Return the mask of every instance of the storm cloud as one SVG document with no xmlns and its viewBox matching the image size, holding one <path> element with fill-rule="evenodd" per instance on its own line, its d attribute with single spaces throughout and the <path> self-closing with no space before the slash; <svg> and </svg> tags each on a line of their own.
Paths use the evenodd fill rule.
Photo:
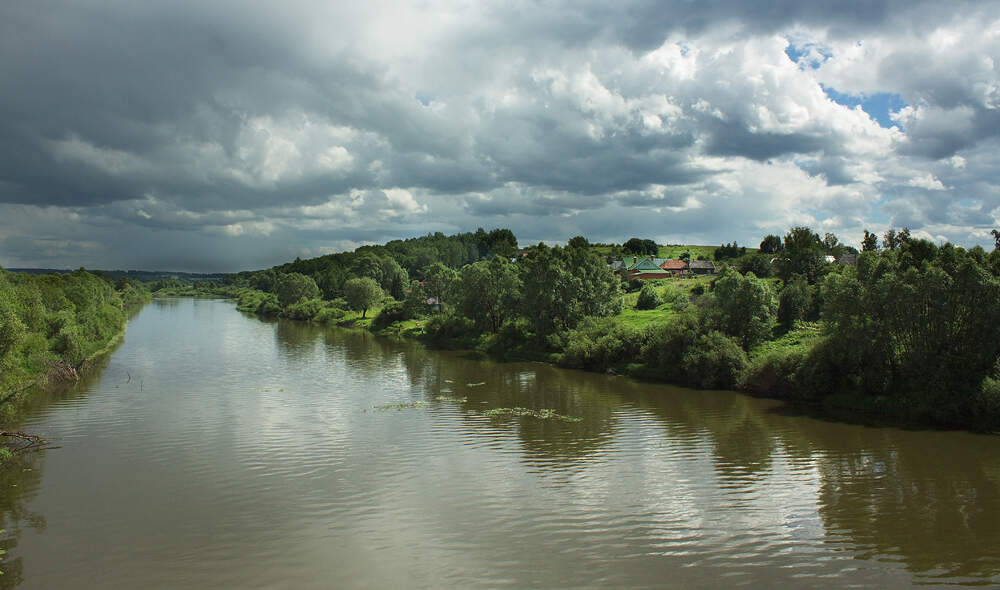
<svg viewBox="0 0 1000 590">
<path fill-rule="evenodd" d="M 918 236 L 970 245 L 990 243 L 989 230 L 1000 225 L 1000 2 L 663 2 L 431 2 L 401 6 L 396 3 L 37 1 L 14 0 L 0 8 L 0 265 L 21 266 L 172 269 L 198 271 L 240 270 L 426 233 L 509 226 L 524 243 L 562 241 L 581 233 L 593 241 L 622 241 L 634 235 L 669 243 L 757 243 L 763 235 L 803 223 L 856 244 L 863 230 L 907 226 Z M 894 98 L 888 113 L 878 114 L 874 96 Z"/>
</svg>

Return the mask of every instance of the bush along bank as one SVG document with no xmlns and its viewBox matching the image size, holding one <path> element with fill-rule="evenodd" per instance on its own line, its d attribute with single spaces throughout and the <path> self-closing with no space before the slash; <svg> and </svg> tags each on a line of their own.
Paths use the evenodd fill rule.
<svg viewBox="0 0 1000 590">
<path fill-rule="evenodd" d="M 365 327 L 383 334 L 417 337 L 434 347 L 472 349 L 502 360 L 544 360 L 571 368 L 616 373 L 699 388 L 734 389 L 917 424 L 996 431 L 1000 425 L 1000 250 L 966 249 L 911 238 L 908 231 L 886 233 L 884 243 L 866 232 L 862 253 L 845 246 L 829 233 L 824 238 L 801 226 L 783 236 L 766 236 L 758 252 L 748 252 L 734 245 L 716 250 L 719 275 L 624 282 L 612 272 L 607 260 L 580 236 L 564 247 L 539 246 L 491 257 L 486 245 L 460 265 L 444 260 L 421 240 L 292 263 L 264 271 L 236 274 L 217 286 L 237 299 L 239 308 L 257 314 Z M 509 238 L 496 243 L 510 250 Z"/>
<path fill-rule="evenodd" d="M 50 380 L 74 380 L 88 362 L 111 348 L 121 337 L 130 314 L 152 299 L 150 291 L 138 281 L 124 278 L 113 283 L 100 276 L 81 270 L 66 274 L 34 275 L 15 273 L 0 269 L 0 419 L 9 418 L 18 399 L 34 385 Z"/>
</svg>

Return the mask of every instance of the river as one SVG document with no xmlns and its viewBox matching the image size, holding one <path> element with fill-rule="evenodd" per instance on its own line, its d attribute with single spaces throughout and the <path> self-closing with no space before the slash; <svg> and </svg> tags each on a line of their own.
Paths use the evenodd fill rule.
<svg viewBox="0 0 1000 590">
<path fill-rule="evenodd" d="M 37 588 L 714 588 L 726 586 L 813 588 L 971 584 L 1000 585 L 1000 436 L 868 427 L 817 420 L 776 402 L 729 392 L 695 391 L 531 363 L 496 363 L 354 331 L 248 317 L 223 300 L 158 299 L 132 319 L 123 342 L 92 377 L 72 389 L 39 396 L 19 427 L 50 439 L 53 448 L 23 455 L 0 473 L 3 559 L 0 587 Z M 552 409 L 568 419 L 485 415 L 490 408 Z"/>
</svg>

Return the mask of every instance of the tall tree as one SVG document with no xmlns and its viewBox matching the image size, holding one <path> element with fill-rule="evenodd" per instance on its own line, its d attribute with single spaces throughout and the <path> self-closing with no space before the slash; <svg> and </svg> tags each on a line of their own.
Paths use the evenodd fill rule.
<svg viewBox="0 0 1000 590">
<path fill-rule="evenodd" d="M 878 236 L 874 233 L 870 233 L 866 228 L 864 231 L 864 236 L 862 242 L 862 251 L 866 252 L 871 251 L 877 251 L 879 247 L 878 242 Z"/>
<path fill-rule="evenodd" d="M 794 275 L 802 275 L 811 283 L 816 283 L 822 271 L 824 251 L 823 243 L 818 235 L 807 227 L 794 227 L 785 236 L 783 249 L 778 256 L 777 274 L 785 283 Z"/>
<path fill-rule="evenodd" d="M 422 272 L 424 279 L 424 292 L 429 296 L 437 299 L 441 311 L 445 311 L 445 303 L 450 297 L 453 285 L 457 278 L 457 273 L 452 269 L 439 262 L 424 268 Z"/>
<path fill-rule="evenodd" d="M 883 236 L 883 244 L 886 249 L 891 250 L 895 250 L 911 238 L 909 229 L 905 227 L 897 233 L 892 227 Z"/>
<path fill-rule="evenodd" d="M 275 291 L 280 305 L 284 307 L 297 303 L 304 299 L 313 299 L 319 297 L 320 291 L 315 281 L 311 278 L 300 273 L 293 272 L 279 275 L 276 282 Z"/>
<path fill-rule="evenodd" d="M 780 236 L 776 235 L 767 235 L 762 241 L 759 246 L 760 253 L 771 254 L 778 252 L 782 247 L 782 240 Z"/>
<path fill-rule="evenodd" d="M 496 333 L 506 321 L 516 315 L 521 282 L 515 267 L 507 258 L 497 256 L 488 261 L 482 261 L 467 265 L 460 270 L 452 290 L 454 294 L 455 303 L 461 314 L 472 320 L 480 330 Z"/>
<path fill-rule="evenodd" d="M 638 255 L 650 255 L 655 256 L 658 251 L 658 246 L 653 240 L 645 239 L 641 239 L 633 237 L 626 241 L 623 245 L 623 250 L 631 254 Z"/>
<path fill-rule="evenodd" d="M 737 339 L 745 351 L 771 336 L 777 305 L 773 292 L 766 280 L 759 279 L 751 273 L 744 275 L 728 267 L 716 281 L 713 291 L 710 309 L 710 321 L 720 331 Z"/>
<path fill-rule="evenodd" d="M 946 244 L 938 250 L 936 259 L 914 266 L 890 250 L 881 254 L 864 252 L 859 258 L 857 269 L 829 275 L 823 284 L 824 314 L 836 365 L 845 382 L 869 394 L 903 398 L 916 410 L 942 412 L 941 419 L 963 419 L 954 414 L 978 393 L 982 380 L 995 369 L 1000 348 L 1000 281 L 972 252 Z"/>
<path fill-rule="evenodd" d="M 576 248 L 550 248 L 540 243 L 519 266 L 523 282 L 523 313 L 532 323 L 536 336 L 543 338 L 562 329 L 575 327 L 585 316 L 606 316 L 616 314 L 621 308 L 621 284 L 601 258 L 588 250 Z"/>
<path fill-rule="evenodd" d="M 356 311 L 362 311 L 362 318 L 365 318 L 367 310 L 376 304 L 383 295 L 382 290 L 376 282 L 370 277 L 348 279 L 344 284 L 344 296 L 349 306 Z"/>
</svg>

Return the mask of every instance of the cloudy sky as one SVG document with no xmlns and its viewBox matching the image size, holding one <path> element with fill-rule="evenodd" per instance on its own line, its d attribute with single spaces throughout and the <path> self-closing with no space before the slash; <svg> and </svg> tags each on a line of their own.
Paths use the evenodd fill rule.
<svg viewBox="0 0 1000 590">
<path fill-rule="evenodd" d="M 993 245 L 989 230 L 1000 225 L 1000 1 L 851 0 L 843 2 L 710 0 L 370 1 L 5 0 L 0 15 L 0 265 L 214 271 L 249 269 L 435 231 L 450 233 L 509 226 L 523 243 L 562 242 L 579 233 L 594 241 L 622 242 L 633 235 L 668 243 L 756 245 L 764 235 L 804 224 L 857 245 L 864 228 L 909 227 L 917 236 L 964 245 Z"/>
</svg>

